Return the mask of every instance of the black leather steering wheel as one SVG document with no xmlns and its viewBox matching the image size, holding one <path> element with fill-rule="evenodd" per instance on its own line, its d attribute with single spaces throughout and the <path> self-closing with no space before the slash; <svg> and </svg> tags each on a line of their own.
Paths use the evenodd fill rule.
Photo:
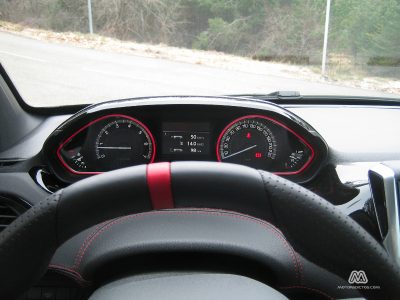
<svg viewBox="0 0 400 300">
<path fill-rule="evenodd" d="M 206 162 L 174 162 L 138 166 L 110 172 L 82 180 L 52 195 L 30 209 L 4 230 L 0 235 L 0 299 L 12 299 L 18 296 L 39 280 L 46 271 L 50 261 L 57 248 L 68 239 L 91 226 L 110 219 L 126 215 L 145 213 L 155 210 L 178 209 L 221 209 L 226 211 L 239 213 L 278 227 L 294 250 L 313 263 L 343 278 L 347 279 L 352 270 L 363 270 L 368 276 L 369 284 L 380 287 L 379 291 L 364 289 L 359 291 L 369 299 L 396 299 L 400 294 L 400 270 L 381 245 L 356 223 L 322 198 L 294 183 L 269 173 L 237 165 Z"/>
</svg>

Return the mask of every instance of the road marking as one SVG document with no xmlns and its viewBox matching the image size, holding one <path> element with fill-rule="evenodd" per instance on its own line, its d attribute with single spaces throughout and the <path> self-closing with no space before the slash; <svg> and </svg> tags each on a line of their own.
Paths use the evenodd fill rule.
<svg viewBox="0 0 400 300">
<path fill-rule="evenodd" d="M 129 75 L 119 73 L 115 72 L 105 71 L 95 69 L 87 68 L 83 68 L 84 71 L 93 72 L 109 76 L 126 77 L 124 78 L 135 79 L 141 79 L 143 78 L 136 77 Z"/>
<path fill-rule="evenodd" d="M 30 60 L 40 62 L 48 62 L 45 60 L 41 59 L 28 56 L 21 55 L 13 53 L 12 53 L 5 51 L 0 51 L 0 53 L 12 56 L 21 58 Z"/>
<path fill-rule="evenodd" d="M 87 68 L 83 68 L 84 71 L 92 72 L 108 76 L 124 78 L 132 80 L 148 82 L 161 84 L 165 85 L 169 83 L 162 80 L 150 79 L 131 75 L 114 72 L 98 70 L 96 69 Z"/>
</svg>

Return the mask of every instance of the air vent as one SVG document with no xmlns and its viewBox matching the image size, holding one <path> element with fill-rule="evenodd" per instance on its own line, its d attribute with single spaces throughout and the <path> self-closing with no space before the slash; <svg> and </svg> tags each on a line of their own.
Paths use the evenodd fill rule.
<svg viewBox="0 0 400 300">
<path fill-rule="evenodd" d="M 0 160 L 0 167 L 7 167 L 12 166 L 22 161 L 23 160 Z"/>
<path fill-rule="evenodd" d="M 1 204 L 0 202 L 0 231 L 4 230 L 4 229 L 18 217 L 18 212 L 11 207 L 5 204 Z"/>
<path fill-rule="evenodd" d="M 26 211 L 27 208 L 20 204 L 18 203 L 22 201 L 12 199 L 11 197 L 4 196 L 0 196 L 0 232 L 2 231 L 25 211 Z"/>
<path fill-rule="evenodd" d="M 44 168 L 35 168 L 30 171 L 31 178 L 32 177 L 37 184 L 45 190 L 50 193 L 53 193 L 57 191 L 66 186 L 66 184 L 61 181 L 52 173 L 46 169 Z"/>
</svg>

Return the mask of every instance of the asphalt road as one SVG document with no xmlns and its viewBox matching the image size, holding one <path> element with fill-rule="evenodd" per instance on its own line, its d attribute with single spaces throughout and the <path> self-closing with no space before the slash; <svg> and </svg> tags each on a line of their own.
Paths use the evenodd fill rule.
<svg viewBox="0 0 400 300">
<path fill-rule="evenodd" d="M 35 106 L 51 106 L 67 104 L 92 103 L 107 100 L 143 96 L 166 95 L 217 95 L 247 93 L 267 93 L 278 90 L 296 90 L 304 94 L 328 94 L 388 96 L 383 93 L 365 90 L 284 77 L 258 74 L 250 69 L 246 72 L 228 70 L 171 61 L 163 59 L 146 58 L 132 55 L 99 51 L 40 41 L 6 33 L 0 32 L 0 61 L 10 74 L 21 94 L 26 101 Z"/>
</svg>

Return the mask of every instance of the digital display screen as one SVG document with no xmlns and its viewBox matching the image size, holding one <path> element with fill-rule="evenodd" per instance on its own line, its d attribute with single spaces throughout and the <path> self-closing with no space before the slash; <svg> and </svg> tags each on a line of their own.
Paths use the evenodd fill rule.
<svg viewBox="0 0 400 300">
<path fill-rule="evenodd" d="M 208 155 L 210 151 L 210 125 L 207 123 L 189 123 L 171 122 L 162 124 L 162 150 L 163 154 L 180 154 L 189 155 L 187 154 L 196 155 Z"/>
</svg>

